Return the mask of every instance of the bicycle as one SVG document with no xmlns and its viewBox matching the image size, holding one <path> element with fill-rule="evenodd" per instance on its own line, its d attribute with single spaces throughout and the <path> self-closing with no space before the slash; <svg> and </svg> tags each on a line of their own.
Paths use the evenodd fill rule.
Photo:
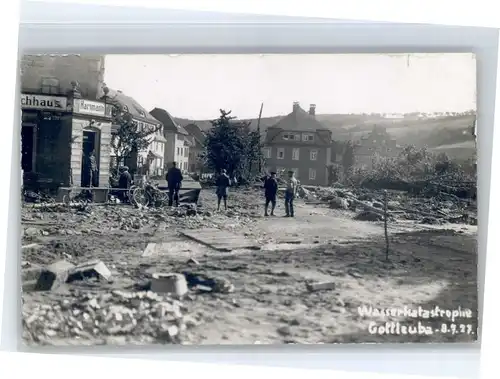
<svg viewBox="0 0 500 379">
<path fill-rule="evenodd" d="M 149 181 L 147 181 L 140 185 L 135 185 L 130 188 L 129 193 L 130 198 L 133 205 L 140 205 L 145 207 L 149 206 L 160 207 L 158 208 L 164 207 L 168 205 L 168 194 L 165 192 L 158 189 L 158 185 L 153 183 Z"/>
</svg>

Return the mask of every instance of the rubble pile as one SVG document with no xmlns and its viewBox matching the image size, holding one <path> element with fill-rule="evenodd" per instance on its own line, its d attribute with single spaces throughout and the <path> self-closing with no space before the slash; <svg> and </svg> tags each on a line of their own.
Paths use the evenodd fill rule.
<svg viewBox="0 0 500 379">
<path fill-rule="evenodd" d="M 181 343 L 184 331 L 197 325 L 198 321 L 185 314 L 187 309 L 183 303 L 168 296 L 163 296 L 150 291 L 136 292 L 126 292 L 116 290 L 109 293 L 96 294 L 88 292 L 73 291 L 72 296 L 45 304 L 23 302 L 23 339 L 30 344 L 52 345 L 64 340 L 88 341 L 94 344 L 116 344 L 121 342 L 125 344 L 133 341 L 147 343 L 155 342 L 164 343 Z"/>
<path fill-rule="evenodd" d="M 436 224 L 451 223 L 477 225 L 477 208 L 475 202 L 468 199 L 462 199 L 450 194 L 442 193 L 434 197 L 421 197 L 413 196 L 401 191 L 379 191 L 363 189 L 322 187 L 307 187 L 308 199 L 312 199 L 321 204 L 327 204 L 329 208 L 357 212 L 355 219 L 367 221 L 382 221 L 384 215 L 385 197 L 387 192 L 387 213 L 389 219 L 413 220 L 425 224 Z"/>
<path fill-rule="evenodd" d="M 23 237 L 47 236 L 56 234 L 63 235 L 104 234 L 119 230 L 124 231 L 136 231 L 146 228 L 154 228 L 161 224 L 164 228 L 192 229 L 207 227 L 224 228 L 228 223 L 242 227 L 249 225 L 252 221 L 254 214 L 258 214 L 258 210 L 254 205 L 240 204 L 236 207 L 232 207 L 226 212 L 217 213 L 216 211 L 204 208 L 199 208 L 191 204 L 186 204 L 179 207 L 170 209 L 145 208 L 139 209 L 123 205 L 119 206 L 107 205 L 94 206 L 90 205 L 83 211 L 79 211 L 65 209 L 61 212 L 52 212 L 46 213 L 43 208 L 24 208 L 22 214 L 22 222 L 25 227 L 23 231 Z"/>
</svg>

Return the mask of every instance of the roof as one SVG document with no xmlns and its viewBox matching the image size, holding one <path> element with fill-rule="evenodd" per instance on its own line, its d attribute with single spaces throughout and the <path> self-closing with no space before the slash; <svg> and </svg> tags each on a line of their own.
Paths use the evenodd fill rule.
<svg viewBox="0 0 500 379">
<path fill-rule="evenodd" d="M 312 131 L 323 130 L 327 128 L 314 117 L 300 107 L 301 106 L 296 105 L 291 113 L 286 116 L 273 126 L 273 128 L 277 128 L 286 131 L 299 131 L 303 132 Z"/>
<path fill-rule="evenodd" d="M 165 133 L 172 132 L 186 135 L 190 135 L 187 131 L 176 123 L 171 115 L 164 109 L 155 107 L 154 109 L 150 111 L 151 115 L 158 120 L 163 124 Z"/>
<path fill-rule="evenodd" d="M 265 143 L 272 143 L 273 141 L 280 133 L 288 131 L 295 132 L 308 132 L 329 131 L 326 127 L 313 116 L 301 108 L 298 104 L 294 104 L 293 111 L 279 121 L 274 125 L 266 130 L 265 139 Z M 328 145 L 331 141 L 326 140 L 323 135 L 319 134 L 318 135 L 319 140 Z"/>
<path fill-rule="evenodd" d="M 200 145 L 203 145 L 206 138 L 206 137 L 202 130 L 196 124 L 192 123 L 185 126 L 184 127 L 184 128 L 190 135 L 194 137 L 195 141 Z"/>
<path fill-rule="evenodd" d="M 156 141 L 165 143 L 167 142 L 166 138 L 162 135 L 156 134 L 154 134 L 153 141 Z"/>
<path fill-rule="evenodd" d="M 106 98 L 118 103 L 126 109 L 134 119 L 144 122 L 147 122 L 157 124 L 160 122 L 158 120 L 144 109 L 136 100 L 120 91 L 116 91 L 110 88 Z"/>
</svg>

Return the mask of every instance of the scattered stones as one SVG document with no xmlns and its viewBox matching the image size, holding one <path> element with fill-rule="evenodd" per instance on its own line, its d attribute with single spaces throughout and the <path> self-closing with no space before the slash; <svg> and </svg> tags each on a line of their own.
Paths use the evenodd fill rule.
<svg viewBox="0 0 500 379">
<path fill-rule="evenodd" d="M 97 296 L 87 293 L 74 293 L 71 300 L 67 299 L 49 304 L 23 304 L 23 322 L 24 326 L 23 337 L 32 344 L 50 345 L 56 344 L 58 339 L 63 338 L 67 339 L 92 340 L 102 339 L 104 344 L 124 344 L 123 333 L 129 338 L 136 336 L 147 337 L 160 342 L 180 343 L 183 331 L 198 325 L 197 321 L 182 314 L 183 305 L 176 300 L 149 292 L 131 292 L 113 291 L 113 293 L 102 294 Z"/>
</svg>

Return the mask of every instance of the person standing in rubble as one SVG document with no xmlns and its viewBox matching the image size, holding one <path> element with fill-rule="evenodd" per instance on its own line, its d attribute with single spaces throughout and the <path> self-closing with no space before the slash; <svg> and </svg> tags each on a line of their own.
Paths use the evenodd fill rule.
<svg viewBox="0 0 500 379">
<path fill-rule="evenodd" d="M 89 153 L 88 160 L 89 180 L 89 187 L 96 187 L 97 185 L 98 174 L 97 169 L 97 162 L 95 154 L 95 150 L 93 150 Z"/>
<path fill-rule="evenodd" d="M 227 206 L 228 188 L 229 188 L 231 184 L 231 180 L 227 174 L 227 171 L 224 169 L 222 169 L 221 174 L 217 177 L 216 184 L 217 206 L 217 211 L 220 211 L 220 207 L 222 199 L 224 202 L 224 209 L 227 210 Z"/>
<path fill-rule="evenodd" d="M 169 200 L 168 205 L 171 207 L 175 201 L 175 206 L 179 206 L 179 191 L 181 187 L 181 184 L 183 180 L 183 176 L 181 170 L 177 166 L 176 162 L 172 162 L 172 167 L 168 171 L 166 175 L 166 179 L 168 186 L 168 196 Z"/>
<path fill-rule="evenodd" d="M 271 172 L 269 177 L 266 178 L 264 183 L 265 201 L 265 212 L 264 216 L 268 217 L 268 209 L 270 203 L 271 205 L 271 213 L 270 211 L 271 216 L 274 216 L 274 212 L 276 205 L 276 201 L 278 189 L 278 183 L 275 172 Z"/>
<path fill-rule="evenodd" d="M 285 217 L 294 217 L 294 200 L 296 196 L 298 187 L 298 182 L 294 175 L 295 175 L 293 170 L 288 171 L 288 176 L 286 184 L 285 199 L 285 213 L 286 211 Z"/>
<path fill-rule="evenodd" d="M 121 198 L 123 202 L 127 202 L 129 200 L 128 198 L 129 190 L 131 186 L 132 182 L 132 177 L 127 166 L 124 166 L 119 168 L 120 175 L 119 178 L 119 187 L 121 190 Z"/>
</svg>

